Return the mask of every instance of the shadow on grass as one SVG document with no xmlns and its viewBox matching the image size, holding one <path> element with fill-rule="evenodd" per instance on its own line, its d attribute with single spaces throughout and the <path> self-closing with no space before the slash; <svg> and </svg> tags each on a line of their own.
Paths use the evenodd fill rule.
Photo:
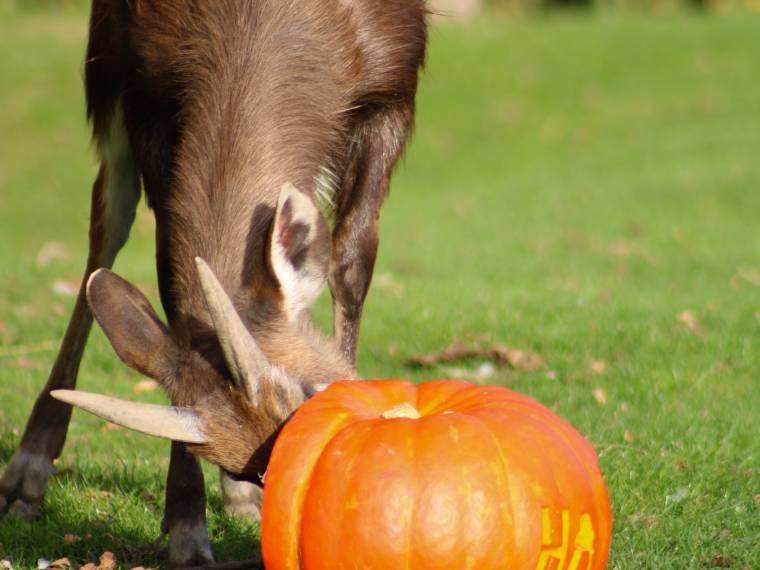
<svg viewBox="0 0 760 570">
<path fill-rule="evenodd" d="M 16 568 L 36 568 L 39 557 L 51 560 L 68 557 L 75 566 L 91 561 L 96 563 L 103 552 L 112 551 L 116 557 L 119 567 L 130 568 L 137 566 L 158 567 L 165 565 L 166 538 L 161 536 L 160 525 L 163 512 L 165 469 L 149 466 L 125 465 L 114 460 L 113 470 L 104 464 L 77 464 L 54 475 L 50 482 L 44 513 L 40 518 L 32 522 L 9 518 L 0 518 L 0 557 L 12 557 Z M 215 488 L 218 483 L 214 477 L 207 484 L 209 532 L 216 559 L 220 561 L 258 558 L 260 551 L 258 525 L 226 515 L 221 498 Z M 18 437 L 4 433 L 0 438 L 0 464 L 4 468 L 16 447 Z"/>
</svg>

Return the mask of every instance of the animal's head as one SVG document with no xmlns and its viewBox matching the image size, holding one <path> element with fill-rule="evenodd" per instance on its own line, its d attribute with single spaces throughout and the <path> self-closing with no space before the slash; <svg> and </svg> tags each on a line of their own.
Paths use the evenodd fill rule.
<svg viewBox="0 0 760 570">
<path fill-rule="evenodd" d="M 331 339 L 324 338 L 310 325 L 308 309 L 325 285 L 330 253 L 328 227 L 311 198 L 288 185 L 282 191 L 269 234 L 265 275 L 257 276 L 256 290 L 243 289 L 230 296 L 207 263 L 196 257 L 197 281 L 208 311 L 193 316 L 193 332 L 171 330 L 165 326 L 140 290 L 109 270 L 99 270 L 88 280 L 87 293 L 90 307 L 120 358 L 130 367 L 158 381 L 173 402 L 171 407 L 129 402 L 95 394 L 63 390 L 53 392 L 54 397 L 80 407 L 114 423 L 152 435 L 187 443 L 192 451 L 221 466 L 230 473 L 254 480 L 263 473 L 276 433 L 294 410 L 307 398 L 330 381 L 355 377 L 355 372 Z"/>
</svg>

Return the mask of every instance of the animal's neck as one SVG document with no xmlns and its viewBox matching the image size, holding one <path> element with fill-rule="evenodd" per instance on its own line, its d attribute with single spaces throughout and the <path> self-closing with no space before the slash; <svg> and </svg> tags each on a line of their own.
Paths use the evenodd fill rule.
<svg viewBox="0 0 760 570">
<path fill-rule="evenodd" d="M 179 135 L 175 148 L 170 189 L 158 212 L 159 268 L 163 302 L 172 328 L 185 328 L 192 316 L 205 314 L 193 260 L 197 255 L 207 260 L 230 295 L 237 296 L 254 286 L 256 276 L 265 270 L 266 239 L 281 185 L 288 181 L 304 192 L 313 192 L 325 169 L 340 171 L 345 160 L 347 91 L 337 79 L 336 54 L 341 52 L 325 40 L 327 29 L 317 16 L 308 18 L 287 2 L 231 3 L 229 11 L 214 11 L 213 18 L 198 19 L 206 29 L 190 35 L 173 56 L 176 60 L 170 69 L 159 65 L 154 72 L 177 85 L 178 98 L 177 129 Z M 261 10 L 287 10 L 288 14 L 262 14 Z"/>
<path fill-rule="evenodd" d="M 344 90 L 338 85 L 335 57 L 324 40 L 324 30 L 315 16 L 306 17 L 287 3 L 257 2 L 237 9 L 216 27 L 212 26 L 188 48 L 186 75 L 179 78 L 183 84 L 180 118 L 182 134 L 177 159 L 180 183 L 191 191 L 207 194 L 213 207 L 227 203 L 241 204 L 240 194 L 246 194 L 247 202 L 273 204 L 281 185 L 289 182 L 308 192 L 321 168 L 332 166 L 334 149 L 344 140 L 345 120 L 341 112 L 346 106 Z"/>
<path fill-rule="evenodd" d="M 178 147 L 173 188 L 166 202 L 168 214 L 163 221 L 171 266 L 167 269 L 171 291 L 183 291 L 181 296 L 168 295 L 171 300 L 170 318 L 204 313 L 193 258 L 200 256 L 208 261 L 229 293 L 234 296 L 242 289 L 254 287 L 257 275 L 265 270 L 266 242 L 280 188 L 287 181 L 304 191 L 312 192 L 324 163 L 330 160 L 330 137 L 324 137 L 314 127 L 319 120 L 299 118 L 296 122 L 309 127 L 293 127 L 286 108 L 273 108 L 261 113 L 261 86 L 242 84 L 225 86 L 221 83 L 212 96 L 216 101 L 191 101 L 183 113 L 183 137 Z"/>
</svg>

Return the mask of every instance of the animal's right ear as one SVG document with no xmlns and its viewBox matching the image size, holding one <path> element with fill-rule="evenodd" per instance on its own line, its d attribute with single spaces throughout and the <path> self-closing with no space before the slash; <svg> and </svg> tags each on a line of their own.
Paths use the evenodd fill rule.
<svg viewBox="0 0 760 570">
<path fill-rule="evenodd" d="M 290 184 L 284 184 L 281 190 L 274 219 L 269 252 L 271 269 L 278 282 L 285 302 L 287 314 L 291 320 L 296 320 L 301 311 L 311 306 L 322 290 L 326 282 L 329 267 L 331 243 L 327 224 L 319 209 L 310 196 L 301 192 Z"/>
<path fill-rule="evenodd" d="M 176 361 L 178 350 L 166 327 L 161 321 L 144 295 L 134 286 L 108 269 L 98 269 L 90 278 L 87 284 L 87 297 L 91 310 L 120 358 L 125 364 L 147 376 L 162 381 L 169 377 Z"/>
</svg>

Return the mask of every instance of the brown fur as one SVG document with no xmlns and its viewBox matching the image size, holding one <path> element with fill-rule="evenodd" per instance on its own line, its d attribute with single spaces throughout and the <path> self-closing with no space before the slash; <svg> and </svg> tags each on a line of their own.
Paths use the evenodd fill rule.
<svg viewBox="0 0 760 570">
<path fill-rule="evenodd" d="M 86 70 L 89 112 L 94 119 L 96 138 L 106 131 L 110 112 L 119 102 L 123 106 L 130 139 L 151 205 L 157 210 L 160 254 L 162 297 L 172 322 L 183 323 L 202 309 L 191 259 L 198 254 L 209 262 L 227 289 L 236 290 L 260 269 L 261 245 L 247 239 L 253 224 L 266 225 L 274 205 L 281 185 L 289 181 L 302 190 L 312 188 L 323 167 L 330 170 L 338 184 L 336 203 L 346 209 L 354 189 L 339 182 L 353 177 L 361 139 L 367 124 L 389 109 L 411 109 L 425 41 L 422 2 L 414 0 L 344 2 L 339 0 L 197 1 L 141 0 L 130 4 L 120 0 L 101 0 L 94 5 Z M 399 111 L 399 133 L 386 128 L 370 135 L 383 137 L 394 162 L 411 121 L 411 112 Z M 229 255 L 248 243 L 248 255 Z"/>
<path fill-rule="evenodd" d="M 101 170 L 93 190 L 89 258 L 84 281 L 99 267 L 110 267 L 128 234 L 137 198 L 135 186 L 140 181 L 156 217 L 156 252 L 159 289 L 169 326 L 154 330 L 150 311 L 137 298 L 135 322 L 115 310 L 119 296 L 105 294 L 95 313 L 125 362 L 160 379 L 175 404 L 196 406 L 222 447 L 196 448 L 199 453 L 242 473 L 260 472 L 261 464 L 255 450 L 266 449 L 277 426 L 315 383 L 352 375 L 362 308 L 372 276 L 378 241 L 377 217 L 395 165 L 412 125 L 418 71 L 423 62 L 426 38 L 424 0 L 93 0 L 85 72 L 88 111 L 101 160 Z M 31 416 L 19 449 L 0 480 L 0 512 L 39 512 L 50 466 L 63 446 L 71 409 L 50 397 L 51 390 L 73 387 L 91 320 L 82 289 L 57 360 Z M 269 243 L 281 184 L 288 181 L 317 200 L 319 179 L 327 179 L 335 193 L 325 206 L 334 221 L 332 231 L 319 229 L 313 242 L 302 248 L 298 227 L 287 237 L 289 262 L 328 277 L 333 299 L 337 347 L 314 332 L 307 315 L 287 316 L 282 284 L 271 266 Z M 284 393 L 275 381 L 262 409 L 251 409 L 232 385 L 209 319 L 192 260 L 198 255 L 209 262 L 269 360 L 299 382 L 303 392 Z M 204 496 L 199 465 L 178 445 L 173 445 L 167 493 L 166 523 L 171 535 L 170 565 L 209 561 L 210 551 L 202 533 L 174 542 L 174 537 L 203 521 Z M 125 205 L 103 189 L 118 174 Z M 113 143 L 123 121 L 129 145 L 114 155 Z M 113 323 L 140 322 L 137 335 Z"/>
</svg>

